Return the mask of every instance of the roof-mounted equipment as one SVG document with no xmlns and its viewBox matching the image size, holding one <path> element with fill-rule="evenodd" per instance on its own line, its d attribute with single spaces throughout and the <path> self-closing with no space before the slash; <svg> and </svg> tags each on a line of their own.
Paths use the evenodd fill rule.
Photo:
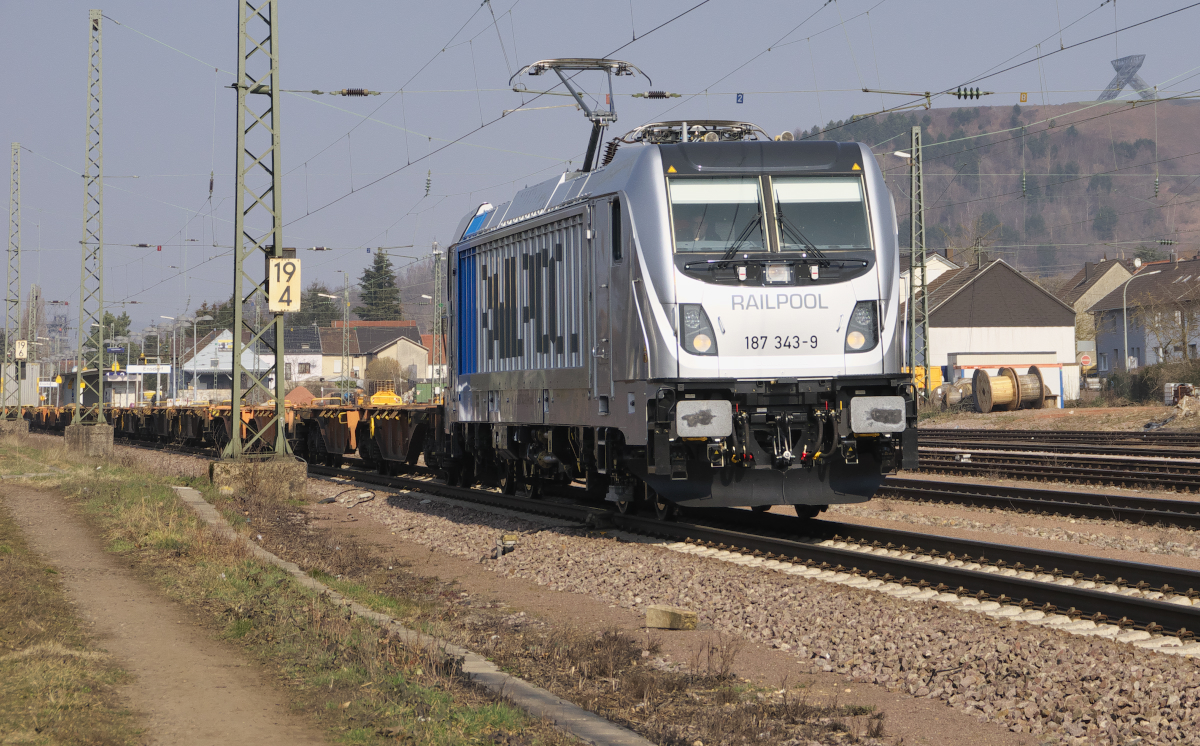
<svg viewBox="0 0 1200 746">
<path fill-rule="evenodd" d="M 669 144 L 694 141 L 713 142 L 724 142 L 748 140 L 773 140 L 761 127 L 751 123 L 723 120 L 701 120 L 699 121 L 670 121 L 647 124 L 630 131 L 620 139 L 624 143 Z"/>
<path fill-rule="evenodd" d="M 612 83 L 613 76 L 627 76 L 642 75 L 652 84 L 648 76 L 630 63 L 622 61 L 597 58 L 562 58 L 538 61 L 520 69 L 509 80 L 509 85 L 521 74 L 527 71 L 530 76 L 540 75 L 547 71 L 554 71 L 568 90 L 593 126 L 583 168 L 584 172 L 590 171 L 595 163 L 598 146 L 604 129 L 617 120 Z M 608 78 L 607 110 L 601 106 L 592 108 L 584 100 L 580 92 L 571 82 L 571 77 L 564 75 L 564 71 L 604 71 Z"/>
</svg>

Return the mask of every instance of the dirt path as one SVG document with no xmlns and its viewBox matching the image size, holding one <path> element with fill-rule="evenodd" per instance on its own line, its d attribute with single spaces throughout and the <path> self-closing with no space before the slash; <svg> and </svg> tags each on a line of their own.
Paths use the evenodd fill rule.
<svg viewBox="0 0 1200 746">
<path fill-rule="evenodd" d="M 264 673 L 229 646 L 211 639 L 178 604 L 170 602 L 101 548 L 100 542 L 61 497 L 56 494 L 4 483 L 0 496 L 32 547 L 61 573 L 63 587 L 80 617 L 97 639 L 136 680 L 122 690 L 133 709 L 143 715 L 146 731 L 144 743 L 194 746 L 241 743 L 266 744 L 327 744 L 326 738 L 299 716 L 288 711 L 286 694 L 279 692 Z"/>
</svg>

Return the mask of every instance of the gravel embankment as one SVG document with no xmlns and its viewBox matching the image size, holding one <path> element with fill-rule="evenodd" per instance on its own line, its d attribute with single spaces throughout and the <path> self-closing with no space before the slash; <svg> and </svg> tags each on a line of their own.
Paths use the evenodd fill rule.
<svg viewBox="0 0 1200 746">
<path fill-rule="evenodd" d="M 884 594 L 738 566 L 643 545 L 581 536 L 576 531 L 548 528 L 537 523 L 444 504 L 416 495 L 371 502 L 355 509 L 384 522 L 408 540 L 450 554 L 485 561 L 502 531 L 521 535 L 515 552 L 488 563 L 499 575 L 526 578 L 554 590 L 585 594 L 628 608 L 663 602 L 696 608 L 702 623 L 791 650 L 814 671 L 834 672 L 917 696 L 941 699 L 970 714 L 1002 723 L 1014 731 L 1061 739 L 1068 743 L 1200 743 L 1200 669 L 1196 661 L 1157 654 L 1125 644 L 989 618 L 937 604 L 901 601 Z"/>
</svg>

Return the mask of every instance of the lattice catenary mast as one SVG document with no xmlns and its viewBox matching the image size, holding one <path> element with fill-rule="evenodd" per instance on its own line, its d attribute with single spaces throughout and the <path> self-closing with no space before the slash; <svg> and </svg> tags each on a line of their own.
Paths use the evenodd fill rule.
<svg viewBox="0 0 1200 746">
<path fill-rule="evenodd" d="M 19 363 L 16 358 L 16 340 L 20 333 L 20 278 L 21 262 L 20 258 L 21 240 L 20 215 L 20 143 L 12 143 L 10 189 L 9 232 L 5 297 L 5 326 L 3 370 L 0 387 L 0 420 L 21 420 L 21 395 L 19 375 Z"/>
<path fill-rule="evenodd" d="M 908 363 L 909 371 L 915 376 L 918 363 L 924 366 L 924 387 L 928 390 L 931 386 L 931 376 L 928 330 L 928 304 L 922 154 L 921 126 L 914 126 L 911 131 L 910 206 L 910 245 L 909 300 L 908 305 L 909 327 Z"/>
<path fill-rule="evenodd" d="M 267 301 L 267 259 L 283 258 L 282 179 L 280 144 L 280 89 L 278 59 L 278 0 L 264 0 L 256 7 L 248 0 L 239 0 L 237 80 L 233 85 L 237 93 L 237 122 L 234 248 L 234 312 L 231 434 L 222 458 L 237 459 L 251 449 L 283 456 L 290 451 L 285 434 L 284 393 L 284 313 L 273 313 L 265 324 L 257 323 L 255 312 L 246 313 L 252 303 L 256 310 Z M 249 406 L 256 391 L 273 399 L 274 413 L 243 441 L 241 429 L 243 407 Z M 271 361 L 266 367 L 247 371 L 242 364 L 245 350 L 267 350 L 260 358 Z M 271 225 L 265 233 L 255 234 L 249 226 Z M 247 178 L 265 173 L 267 181 Z"/>
<path fill-rule="evenodd" d="M 101 10 L 89 10 L 89 57 L 85 138 L 84 199 L 78 336 L 78 380 L 76 384 L 77 403 L 72 420 L 74 424 L 105 424 L 103 388 L 103 232 L 103 127 Z M 83 373 L 90 370 L 96 373 L 95 384 L 87 383 Z M 95 348 L 88 345 L 93 327 L 97 330 Z M 84 406 L 85 398 L 95 397 L 94 405 Z"/>
</svg>

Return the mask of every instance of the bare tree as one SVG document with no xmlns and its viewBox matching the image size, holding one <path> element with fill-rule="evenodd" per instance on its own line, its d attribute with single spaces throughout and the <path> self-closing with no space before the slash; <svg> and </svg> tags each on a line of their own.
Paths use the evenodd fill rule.
<svg viewBox="0 0 1200 746">
<path fill-rule="evenodd" d="M 1141 298 L 1136 306 L 1131 305 L 1129 309 L 1132 319 L 1145 330 L 1147 344 L 1152 338 L 1159 351 L 1157 356 L 1160 361 L 1179 359 L 1187 360 L 1195 357 L 1195 346 L 1200 336 L 1197 302 L 1190 288 L 1185 288 L 1181 293 L 1172 292 L 1168 285 L 1149 292 Z"/>
<path fill-rule="evenodd" d="M 982 217 L 967 223 L 959 223 L 952 232 L 939 225 L 946 244 L 946 256 L 950 261 L 961 264 L 963 259 L 981 266 L 991 259 L 988 250 L 996 241 L 1001 224 L 986 226 Z"/>
</svg>

